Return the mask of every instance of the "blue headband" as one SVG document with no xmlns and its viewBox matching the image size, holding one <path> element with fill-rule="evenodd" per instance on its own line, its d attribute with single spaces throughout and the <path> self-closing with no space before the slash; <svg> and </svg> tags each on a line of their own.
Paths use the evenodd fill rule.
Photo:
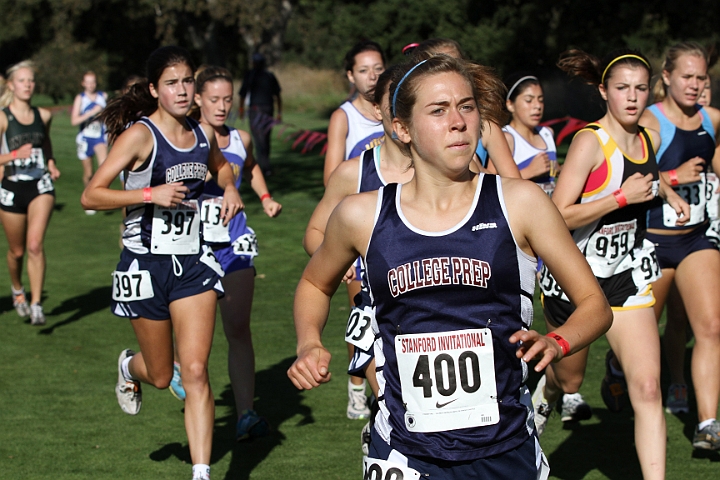
<svg viewBox="0 0 720 480">
<path fill-rule="evenodd" d="M 421 65 L 425 63 L 428 60 L 426 59 L 413 66 L 401 79 L 398 84 L 393 95 L 392 103 L 391 108 L 392 106 L 391 112 L 394 118 L 396 115 L 396 102 L 398 93 L 402 84 L 413 71 Z"/>
</svg>

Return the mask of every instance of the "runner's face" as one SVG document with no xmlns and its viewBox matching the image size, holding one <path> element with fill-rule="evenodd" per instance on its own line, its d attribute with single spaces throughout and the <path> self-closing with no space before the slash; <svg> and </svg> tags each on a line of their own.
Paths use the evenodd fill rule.
<svg viewBox="0 0 720 480">
<path fill-rule="evenodd" d="M 8 86 L 12 91 L 15 98 L 25 101 L 29 101 L 33 95 L 35 86 L 34 74 L 32 70 L 28 68 L 20 68 L 13 74 L 11 79 L 8 83 Z"/>
<path fill-rule="evenodd" d="M 398 133 L 402 142 L 412 141 L 413 148 L 424 162 L 433 163 L 440 169 L 454 171 L 466 171 L 477 147 L 480 124 L 480 118 L 471 85 L 463 76 L 454 72 L 446 72 L 422 77 L 417 87 L 416 99 L 412 112 L 411 124 L 404 135 L 402 127 Z"/>
<path fill-rule="evenodd" d="M 156 85 L 150 84 L 150 91 L 153 96 L 158 99 L 158 106 L 172 115 L 176 117 L 185 116 L 190 108 L 192 99 L 194 98 L 194 79 L 192 69 L 187 65 L 182 63 L 169 66 L 165 68 Z"/>
<path fill-rule="evenodd" d="M 85 75 L 81 84 L 84 89 L 86 93 L 95 93 L 97 86 L 97 81 L 95 75 Z"/>
<path fill-rule="evenodd" d="M 707 65 L 705 61 L 701 56 L 689 54 L 683 54 L 678 57 L 675 69 L 670 73 L 663 70 L 663 80 L 668 89 L 668 94 L 680 107 L 693 107 L 697 102 L 704 87 L 707 76 Z"/>
<path fill-rule="evenodd" d="M 544 95 L 541 85 L 532 84 L 524 89 L 513 101 L 507 101 L 508 110 L 512 113 L 513 121 L 518 122 L 532 129 L 538 126 L 542 118 L 544 109 Z"/>
<path fill-rule="evenodd" d="M 201 121 L 215 127 L 221 127 L 227 119 L 228 113 L 231 111 L 233 99 L 233 91 L 231 82 L 221 79 L 204 84 L 202 93 L 195 95 L 195 101 L 200 106 L 201 116 Z"/>
<path fill-rule="evenodd" d="M 347 72 L 348 79 L 356 86 L 358 93 L 367 98 L 372 95 L 379 76 L 385 69 L 380 53 L 373 51 L 367 51 L 359 53 L 355 57 L 355 64 L 352 70 Z"/>
<path fill-rule="evenodd" d="M 637 125 L 639 119 L 645 108 L 649 97 L 649 78 L 648 71 L 641 67 L 618 66 L 612 69 L 612 74 L 607 81 L 607 87 L 600 85 L 600 93 L 607 103 L 609 113 L 623 125 Z"/>
</svg>

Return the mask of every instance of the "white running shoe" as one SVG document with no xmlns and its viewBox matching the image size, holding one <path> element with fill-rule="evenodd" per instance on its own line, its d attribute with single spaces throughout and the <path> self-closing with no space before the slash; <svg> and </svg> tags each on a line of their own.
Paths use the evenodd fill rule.
<svg viewBox="0 0 720 480">
<path fill-rule="evenodd" d="M 565 394 L 562 396 L 561 415 L 561 422 L 575 422 L 591 418 L 592 412 L 590 405 L 585 402 L 584 399 L 580 393 L 573 394 Z"/>
<path fill-rule="evenodd" d="M 31 315 L 30 307 L 28 303 L 26 298 L 24 289 L 22 287 L 18 292 L 12 289 L 13 299 L 13 305 L 19 317 L 23 318 L 27 317 Z"/>
<path fill-rule="evenodd" d="M 86 215 L 90 216 L 93 215 L 94 215 L 98 212 L 95 210 L 85 210 Z"/>
<path fill-rule="evenodd" d="M 134 381 L 126 380 L 122 372 L 122 364 L 125 359 L 134 355 L 136 353 L 129 349 L 121 351 L 118 361 L 118 379 L 115 390 L 118 402 L 122 410 L 126 413 L 132 415 L 137 415 L 141 409 L 142 403 L 142 395 L 140 382 Z"/>
<path fill-rule="evenodd" d="M 544 431 L 546 425 L 549 417 L 555 407 L 555 403 L 550 404 L 544 397 L 544 389 L 546 382 L 546 376 L 543 374 L 538 383 L 536 389 L 532 396 L 532 401 L 534 413 L 534 421 L 538 436 L 539 438 Z"/>
<path fill-rule="evenodd" d="M 347 417 L 352 420 L 367 419 L 370 417 L 371 413 L 368 403 L 368 399 L 364 390 L 364 382 L 362 390 L 357 390 L 353 388 L 355 386 L 348 380 L 348 396 Z"/>
<path fill-rule="evenodd" d="M 46 319 L 43 310 L 42 305 L 38 303 L 35 303 L 30 306 L 31 325 L 36 326 L 41 326 L 46 324 Z"/>
</svg>

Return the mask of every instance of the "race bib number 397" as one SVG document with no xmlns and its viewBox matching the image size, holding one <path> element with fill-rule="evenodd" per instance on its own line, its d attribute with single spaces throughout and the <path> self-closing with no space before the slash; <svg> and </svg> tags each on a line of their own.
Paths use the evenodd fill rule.
<svg viewBox="0 0 720 480">
<path fill-rule="evenodd" d="M 420 334 L 397 335 L 395 339 L 395 345 L 403 402 L 406 406 L 405 421 L 406 428 L 412 432 L 436 432 L 497 424 L 499 419 L 492 336 L 489 328 Z"/>
<path fill-rule="evenodd" d="M 175 208 L 167 208 L 155 205 L 152 225 L 151 242 L 151 252 L 155 254 L 171 254 L 184 255 L 195 254 L 200 251 L 199 230 L 200 221 L 198 213 L 198 205 L 197 200 L 188 200 L 183 202 Z"/>
<path fill-rule="evenodd" d="M 139 270 L 126 272 L 118 271 L 113 272 L 112 299 L 116 301 L 128 302 L 148 299 L 154 297 L 154 292 L 149 271 L 145 270 Z"/>
</svg>

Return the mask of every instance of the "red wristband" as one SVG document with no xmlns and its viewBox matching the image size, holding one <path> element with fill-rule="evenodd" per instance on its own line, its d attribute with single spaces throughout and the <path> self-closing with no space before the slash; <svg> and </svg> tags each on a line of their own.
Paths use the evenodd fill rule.
<svg viewBox="0 0 720 480">
<path fill-rule="evenodd" d="M 146 203 L 152 203 L 152 188 L 150 187 L 146 187 L 144 188 L 143 189 L 143 202 Z"/>
<path fill-rule="evenodd" d="M 613 197 L 614 196 L 619 206 L 619 208 L 623 208 L 627 206 L 628 204 L 627 200 L 621 188 L 613 192 Z"/>
<path fill-rule="evenodd" d="M 16 159 L 18 154 L 17 150 L 13 150 L 12 149 L 11 154 L 12 159 Z"/>
<path fill-rule="evenodd" d="M 260 200 L 262 203 L 265 199 L 272 198 L 270 194 L 268 193 L 266 193 L 260 196 Z"/>
<path fill-rule="evenodd" d="M 560 346 L 563 354 L 563 357 L 568 355 L 570 351 L 570 346 L 568 342 L 560 335 L 556 333 L 552 332 L 546 335 L 547 337 L 552 338 L 557 341 L 557 342 Z"/>
<path fill-rule="evenodd" d="M 678 177 L 677 175 L 677 171 L 674 169 L 667 172 L 669 177 L 671 186 L 675 186 L 679 185 Z"/>
</svg>

